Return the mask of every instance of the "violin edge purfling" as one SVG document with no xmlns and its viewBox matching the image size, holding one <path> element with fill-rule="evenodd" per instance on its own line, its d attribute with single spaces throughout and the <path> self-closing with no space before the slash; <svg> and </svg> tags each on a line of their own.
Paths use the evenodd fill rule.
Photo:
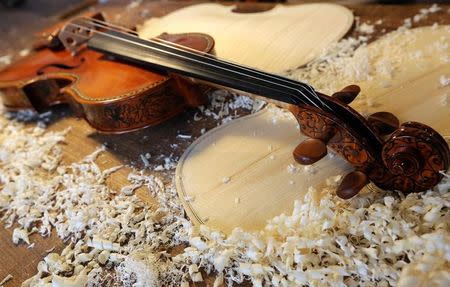
<svg viewBox="0 0 450 287">
<path fill-rule="evenodd" d="M 76 115 L 83 118 L 95 129 L 104 133 L 122 133 L 140 129 L 158 124 L 175 116 L 187 108 L 206 104 L 207 98 L 200 90 L 197 84 L 173 74 L 162 74 L 114 60 L 103 54 L 87 49 L 85 45 L 71 45 L 76 49 L 70 50 L 64 45 L 63 24 L 58 24 L 38 34 L 32 53 L 0 71 L 0 87 L 4 107 L 10 111 L 29 109 L 42 112 L 55 105 L 68 104 Z M 186 33 L 184 34 L 163 34 L 158 36 L 168 41 L 173 41 L 196 48 L 205 53 L 212 52 L 215 42 L 209 35 L 198 33 Z M 102 13 L 88 13 L 92 20 L 104 21 Z"/>
<path fill-rule="evenodd" d="M 375 113 L 366 119 L 349 106 L 361 89 L 353 84 L 335 93 L 331 97 L 317 92 L 309 85 L 276 75 L 218 59 L 194 50 L 160 40 L 150 40 L 140 39 L 133 33 L 98 19 L 86 19 L 80 18 L 64 26 L 59 34 L 62 44 L 73 53 L 74 60 L 80 50 L 93 49 L 92 53 L 99 53 L 106 55 L 119 62 L 132 62 L 145 70 L 154 68 L 167 71 L 177 81 L 186 81 L 185 77 L 192 78 L 233 89 L 287 103 L 291 111 L 299 123 L 301 132 L 312 139 L 299 144 L 293 153 L 294 159 L 301 164 L 312 164 L 324 157 L 327 153 L 327 146 L 342 157 L 356 169 L 344 177 L 337 191 L 337 195 L 345 199 L 353 197 L 370 181 L 380 188 L 405 192 L 416 192 L 428 190 L 435 186 L 442 178 L 441 172 L 447 170 L 450 163 L 450 150 L 444 139 L 433 129 L 420 123 L 408 122 L 401 125 L 395 116 L 386 112 Z M 126 99 L 117 99 L 105 102 L 103 106 L 97 103 L 83 107 L 85 117 L 91 124 L 103 114 L 106 120 L 98 126 L 113 125 L 106 132 L 125 132 L 149 126 L 141 122 L 146 120 L 140 116 L 149 111 L 154 114 L 161 110 L 160 101 L 167 104 L 165 110 L 170 109 L 170 94 L 162 93 L 145 98 L 145 103 L 137 101 L 135 96 L 127 100 L 135 104 L 127 109 Z M 70 87 L 60 90 L 72 95 L 69 101 L 75 106 L 79 105 L 77 90 Z M 202 103 L 201 99 L 185 97 L 186 104 L 194 106 Z M 153 124 L 158 123 L 173 115 L 166 111 Z M 103 109 L 100 113 L 88 112 L 90 107 Z M 123 119 L 132 119 L 133 123 L 121 123 Z M 180 110 L 172 109 L 174 115 Z M 62 101 L 57 96 L 55 102 Z M 0 72 L 0 90 L 2 85 Z M 122 124 L 120 128 L 114 124 Z"/>
</svg>

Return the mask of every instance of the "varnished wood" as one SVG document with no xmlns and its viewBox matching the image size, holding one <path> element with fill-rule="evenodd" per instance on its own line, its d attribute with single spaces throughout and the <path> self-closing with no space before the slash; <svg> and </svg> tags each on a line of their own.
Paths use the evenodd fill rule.
<svg viewBox="0 0 450 287">
<path fill-rule="evenodd" d="M 319 139 L 315 139 L 311 138 L 306 140 L 301 143 L 294 149 L 293 154 L 295 160 L 299 163 L 303 165 L 309 165 L 314 163 L 323 158 L 327 154 L 327 150 L 326 143 Z"/>
<path fill-rule="evenodd" d="M 394 115 L 392 113 L 386 112 L 379 112 L 372 114 L 368 117 L 368 121 L 371 126 L 376 130 L 378 134 L 383 135 L 391 134 L 393 132 L 398 128 L 400 124 L 398 118 Z"/>
<path fill-rule="evenodd" d="M 447 170 L 450 164 L 450 151 L 448 145 L 441 135 L 430 127 L 420 123 L 408 122 L 399 127 L 387 140 L 383 139 L 364 117 L 358 114 L 355 110 L 332 97 L 320 95 L 322 99 L 336 111 L 345 110 L 354 117 L 346 123 L 333 114 L 301 105 L 289 107 L 299 123 L 301 132 L 311 138 L 327 142 L 327 146 L 351 164 L 356 170 L 365 174 L 376 185 L 381 188 L 391 190 L 399 190 L 406 193 L 425 191 L 430 189 L 437 185 L 442 178 L 441 170 Z M 350 192 L 337 193 L 344 194 L 346 199 Z M 362 134 L 362 128 L 367 129 L 367 133 Z M 358 125 L 352 126 L 356 121 Z"/>
<path fill-rule="evenodd" d="M 195 113 L 190 111 L 161 125 L 144 130 L 118 136 L 112 135 L 100 135 L 84 121 L 77 120 L 67 109 L 63 109 L 53 114 L 67 114 L 63 117 L 55 117 L 51 123 L 49 130 L 61 130 L 71 126 L 72 130 L 68 137 L 64 150 L 63 162 L 68 163 L 79 160 L 92 151 L 99 145 L 106 142 L 110 147 L 106 156 L 100 158 L 100 162 L 113 165 L 123 163 L 133 163 L 139 167 L 144 167 L 138 160 L 139 154 L 145 151 L 155 154 L 168 154 L 173 153 L 177 158 L 200 133 L 201 128 L 211 129 L 218 123 L 212 118 L 205 118 L 200 121 L 189 121 Z M 55 246 L 56 253 L 62 250 L 64 243 L 54 234 L 48 238 L 42 238 L 37 235 L 31 236 L 31 240 L 37 244 L 33 249 L 27 249 L 25 245 L 15 246 L 11 241 L 12 229 L 4 229 L 2 224 L 0 231 L 0 248 L 2 252 L 0 259 L 0 278 L 3 279 L 6 275 L 11 273 L 14 277 L 6 286 L 20 286 L 21 282 L 35 274 L 37 264 L 46 254 L 45 250 Z M 13 34 L 4 35 L 4 39 L 0 43 L 0 49 L 2 55 L 11 54 L 15 59 L 19 58 L 18 51 L 30 45 L 33 40 L 32 34 L 35 27 L 42 26 L 44 22 L 50 23 L 54 19 L 35 16 L 31 18 L 29 13 L 18 10 L 0 10 L 0 25 L 16 25 L 19 32 L 23 37 L 19 39 Z M 382 18 L 383 22 L 377 30 L 379 34 L 382 29 L 390 31 L 403 24 L 405 18 L 414 16 L 422 8 L 428 8 L 431 4 L 389 5 L 369 4 L 350 4 L 346 0 L 345 5 L 354 10 L 355 15 L 359 16 L 362 22 L 370 21 L 373 23 Z M 108 5 L 102 7 L 109 19 L 123 24 L 132 25 L 143 21 L 146 17 L 153 16 L 160 17 L 176 9 L 193 4 L 189 1 L 146 1 L 137 9 L 130 11 L 125 11 L 124 6 L 129 1 L 109 1 Z M 446 13 L 430 14 L 428 18 L 413 25 L 431 25 L 435 22 L 441 24 L 450 23 Z M 107 183 L 117 189 L 126 182 L 126 171 L 119 176 L 115 175 Z M 177 137 L 177 130 L 192 134 L 194 138 L 182 140 Z M 180 147 L 174 150 L 168 146 L 172 143 L 176 143 Z M 37 22 L 37 25 L 30 25 L 30 18 Z M 212 285 L 213 279 L 207 278 L 208 286 Z M 21 27 L 17 24 L 22 20 L 27 23 Z M 144 16 L 140 14 L 146 9 L 150 12 Z M 444 12 L 450 7 L 442 4 Z M 151 162 L 156 164 L 157 160 L 152 157 Z M 289 1 L 295 3 L 300 3 L 305 1 Z M 244 110 L 237 113 L 242 115 Z M 378 38 L 378 33 L 373 39 Z"/>
<path fill-rule="evenodd" d="M 366 174 L 360 171 L 353 171 L 345 176 L 339 186 L 336 192 L 338 196 L 344 199 L 349 199 L 356 195 L 369 181 L 369 179 Z"/>
<path fill-rule="evenodd" d="M 356 97 L 360 92 L 360 87 L 355 85 L 350 85 L 339 91 L 333 94 L 332 97 L 347 105 L 351 103 Z"/>
<path fill-rule="evenodd" d="M 185 109 L 187 105 L 196 106 L 206 103 L 206 98 L 193 84 L 186 81 L 115 60 L 101 53 L 86 49 L 74 55 L 64 49 L 53 49 L 53 40 L 49 40 L 49 48 L 39 48 L 35 52 L 0 71 L 0 90 L 4 106 L 11 110 L 18 110 L 26 108 L 31 108 L 41 112 L 57 104 L 69 104 L 78 115 L 84 117 L 90 125 L 99 131 L 117 133 L 139 129 L 148 126 L 158 124 L 176 115 Z M 214 43 L 213 39 L 206 34 L 191 33 L 178 35 L 162 34 L 158 38 L 208 53 L 213 49 Z M 42 33 L 48 37 L 55 37 L 56 33 L 52 27 L 51 33 Z"/>
</svg>

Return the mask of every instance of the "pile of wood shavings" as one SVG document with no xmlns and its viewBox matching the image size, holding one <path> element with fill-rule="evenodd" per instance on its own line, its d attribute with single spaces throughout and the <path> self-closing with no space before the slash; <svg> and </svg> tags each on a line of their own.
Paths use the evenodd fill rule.
<svg viewBox="0 0 450 287">
<path fill-rule="evenodd" d="M 194 120 L 198 121 L 202 119 L 202 117 L 211 117 L 219 123 L 216 125 L 221 125 L 226 123 L 240 116 L 237 112 L 238 109 L 241 109 L 249 111 L 253 113 L 259 111 L 265 106 L 266 102 L 262 100 L 258 99 L 253 99 L 249 97 L 237 94 L 236 93 L 224 90 L 214 90 L 209 93 L 209 101 L 208 106 L 199 106 L 199 112 L 194 115 Z"/>
<path fill-rule="evenodd" d="M 45 133 L 42 129 L 36 134 L 18 124 L 2 119 L 2 146 L 18 147 L 14 150 L 2 151 L 2 198 L 9 202 L 25 196 L 27 188 L 17 189 L 10 186 L 29 186 L 36 177 L 26 178 L 35 171 L 22 172 L 20 179 L 7 176 L 9 167 L 14 165 L 14 159 L 22 158 L 40 146 L 45 146 L 33 170 L 46 173 L 50 178 L 42 188 L 47 190 L 45 197 L 50 198 L 45 207 L 38 205 L 27 214 L 22 214 L 18 221 L 24 231 L 35 225 L 26 223 L 31 219 L 54 222 L 60 236 L 72 238 L 72 242 L 60 254 L 49 253 L 39 265 L 37 274 L 24 283 L 25 286 L 43 286 L 50 282 L 55 286 L 81 286 L 102 284 L 106 271 L 118 266 L 115 276 L 126 286 L 177 286 L 182 282 L 203 280 L 201 271 L 218 273 L 214 285 L 239 283 L 250 279 L 255 286 L 269 283 L 275 286 L 290 286 L 294 284 L 327 285 L 340 286 L 356 284 L 368 286 L 375 284 L 409 286 L 426 279 L 429 285 L 446 279 L 450 254 L 450 242 L 448 225 L 450 200 L 448 190 L 450 183 L 448 176 L 433 192 L 410 195 L 404 198 L 376 193 L 363 194 L 349 202 L 340 201 L 327 189 L 320 192 L 311 189 L 305 201 L 295 203 L 293 215 L 281 215 L 269 221 L 265 229 L 259 233 L 250 233 L 237 229 L 228 237 L 204 226 L 195 231 L 183 215 L 183 211 L 172 185 L 166 186 L 157 178 L 134 172 L 129 178 L 132 186 L 144 185 L 158 200 L 161 206 L 156 210 L 151 210 L 134 196 L 111 196 L 114 192 L 105 185 L 104 180 L 113 170 L 101 171 L 94 161 L 101 149 L 79 163 L 57 167 L 60 153 L 56 143 L 64 139 L 62 134 Z M 187 242 L 191 245 L 175 256 L 171 256 L 166 249 Z M 48 155 L 54 155 L 50 166 L 46 166 Z M 9 186 L 9 197 L 4 197 L 5 186 Z M 338 180 L 329 179 L 330 190 Z M 7 138 L 16 139 L 4 145 Z M 322 197 L 318 204 L 314 199 Z M 58 181 L 59 187 L 51 186 Z M 9 209 L 10 216 L 16 211 Z"/>
<path fill-rule="evenodd" d="M 443 192 L 436 191 L 423 194 L 412 194 L 404 198 L 378 193 L 362 194 L 357 198 L 348 202 L 338 200 L 332 193 L 335 182 L 330 178 L 331 185 L 320 192 L 310 188 L 304 202 L 295 201 L 293 214 L 289 215 L 281 215 L 269 221 L 264 230 L 259 233 L 248 233 L 236 228 L 228 238 L 205 227 L 200 228 L 199 236 L 190 239 L 191 247 L 173 259 L 183 262 L 187 259 L 197 266 L 218 270 L 225 277 L 219 277 L 219 281 L 224 279 L 229 285 L 233 282 L 240 283 L 246 278 L 250 278 L 254 286 L 262 286 L 269 283 L 275 286 L 307 285 L 312 286 L 380 286 L 426 286 L 445 286 L 445 282 L 449 283 L 450 237 L 448 222 L 449 218 L 450 195 L 448 191 L 450 180 L 449 176 L 438 188 Z M 316 197 L 321 198 L 317 204 Z"/>
<path fill-rule="evenodd" d="M 305 66 L 295 70 L 289 71 L 288 76 L 297 80 L 307 82 L 313 86 L 317 90 L 326 94 L 331 94 L 343 88 L 342 83 L 355 83 L 363 81 L 371 81 L 375 74 L 390 79 L 406 59 L 419 59 L 431 55 L 438 54 L 442 63 L 448 63 L 450 60 L 447 52 L 449 37 L 444 37 L 429 45 L 427 49 L 423 51 L 419 50 L 412 54 L 404 53 L 404 48 L 416 40 L 416 34 L 411 32 L 411 19 L 407 18 L 404 25 L 389 33 L 389 37 L 384 37 L 378 40 L 377 45 L 377 49 L 373 49 L 369 52 L 367 45 L 370 38 L 367 36 L 349 37 L 338 42 L 332 45 L 326 50 L 316 59 L 312 61 Z M 440 7 L 434 5 L 427 9 L 422 9 L 420 13 L 416 15 L 425 15 L 425 16 L 417 18 L 416 22 L 426 18 L 430 13 L 434 13 L 440 11 Z M 379 84 L 385 87 L 389 87 L 390 83 L 386 81 Z M 439 25 L 435 23 L 431 28 L 434 29 Z"/>
<path fill-rule="evenodd" d="M 151 194 L 159 200 L 159 208 L 152 210 L 134 195 L 128 196 L 110 189 L 105 183 L 106 178 L 121 166 L 102 171 L 95 163 L 95 159 L 105 149 L 101 148 L 80 162 L 67 165 L 60 164 L 61 150 L 57 143 L 63 142 L 66 131 L 58 133 L 48 132 L 39 127 L 26 128 L 23 124 L 0 116 L 0 179 L 1 183 L 0 198 L 0 212 L 8 227 L 15 223 L 19 226 L 14 229 L 12 240 L 16 243 L 24 242 L 31 245 L 29 235 L 34 233 L 49 236 L 54 227 L 59 237 L 70 243 L 60 254 L 50 252 L 38 266 L 38 273 L 22 284 L 26 286 L 43 286 L 50 283 L 56 286 L 84 286 L 89 282 L 98 282 L 100 273 L 116 266 L 132 251 L 143 244 L 155 252 L 188 241 L 187 233 L 190 229 L 190 223 L 184 217 L 184 211 L 178 203 L 176 191 L 171 186 L 167 189 L 161 181 L 157 178 L 140 174 L 130 174 L 129 179 L 135 187 L 145 185 Z M 178 282 L 181 278 L 173 278 L 171 282 Z"/>
<path fill-rule="evenodd" d="M 213 286 L 240 284 L 245 281 L 251 281 L 254 286 L 274 285 L 279 286 L 448 286 L 450 279 L 450 269 L 449 196 L 450 180 L 448 173 L 442 183 L 434 190 L 423 194 L 399 195 L 387 192 L 366 193 L 348 202 L 343 202 L 332 194 L 338 180 L 334 178 L 328 179 L 329 186 L 322 191 L 310 190 L 304 202 L 296 202 L 293 215 L 281 215 L 269 221 L 264 230 L 258 233 L 249 233 L 236 228 L 229 237 L 202 225 L 189 239 L 190 246 L 171 260 L 177 270 L 188 270 L 191 282 L 203 281 L 200 271 L 218 273 Z M 302 80 L 307 79 L 322 91 L 333 92 L 343 87 L 332 86 L 338 83 L 368 79 L 373 72 L 389 74 L 394 70 L 386 68 L 389 63 L 371 70 L 365 45 L 368 37 L 344 39 L 304 69 L 290 73 Z M 146 251 L 135 253 L 125 269 L 127 274 L 140 274 L 143 264 L 153 270 L 154 255 Z M 393 33 L 407 33 L 408 23 Z M 355 57 L 361 60 L 354 66 L 349 66 Z M 432 6 L 429 13 L 439 11 L 438 7 Z M 141 263 L 136 271 L 131 265 Z M 313 198 L 322 198 L 318 203 Z M 188 286 L 188 282 L 183 282 L 182 286 Z"/>
<path fill-rule="evenodd" d="M 38 273 L 26 282 L 24 286 L 96 286 L 102 284 L 111 276 L 125 286 L 188 286 L 189 281 L 203 281 L 205 273 L 213 273 L 215 277 L 214 286 L 231 285 L 249 281 L 256 286 L 292 286 L 296 285 L 323 286 L 447 286 L 450 281 L 450 229 L 448 224 L 450 217 L 449 174 L 434 191 L 404 196 L 382 191 L 362 194 L 347 202 L 341 201 L 332 193 L 339 178 L 327 179 L 328 187 L 320 191 L 310 188 L 304 202 L 295 202 L 293 214 L 274 217 L 261 232 L 251 233 L 236 229 L 228 236 L 204 226 L 193 228 L 185 216 L 173 185 L 164 183 L 156 177 L 137 172 L 129 174 L 130 185 L 123 188 L 120 193 L 110 189 L 104 180 L 119 167 L 101 171 L 95 163 L 95 159 L 102 149 L 87 157 L 83 161 L 69 165 L 60 165 L 61 151 L 57 143 L 64 141 L 64 133 L 48 133 L 41 127 L 27 128 L 21 124 L 0 117 L 0 185 L 0 207 L 2 218 L 9 224 L 18 223 L 14 240 L 30 243 L 27 235 L 36 232 L 46 236 L 54 226 L 61 238 L 68 239 L 70 243 L 60 254 L 50 252 L 38 266 Z M 350 38 L 337 44 L 333 53 L 338 57 L 326 57 L 316 62 L 324 71 L 338 59 L 352 57 L 357 47 L 366 42 L 366 38 Z M 143 185 L 158 201 L 159 207 L 153 210 L 133 195 L 133 191 Z M 222 119 L 233 117 L 219 95 L 215 105 L 219 112 L 202 110 L 201 115 Z M 249 108 L 255 105 L 243 97 L 236 100 L 236 106 Z M 174 256 L 168 251 L 180 244 L 189 246 Z M 319 79 L 312 74 L 317 66 L 306 73 L 311 81 Z M 323 82 L 323 89 L 337 90 Z M 363 73 L 346 76 L 368 76 Z"/>
</svg>

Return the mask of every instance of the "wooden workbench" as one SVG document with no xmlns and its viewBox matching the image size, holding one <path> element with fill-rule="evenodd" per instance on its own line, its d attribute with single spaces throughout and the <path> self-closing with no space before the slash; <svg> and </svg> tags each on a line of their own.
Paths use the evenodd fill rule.
<svg viewBox="0 0 450 287">
<path fill-rule="evenodd" d="M 74 117 L 68 109 L 61 107 L 54 110 L 49 126 L 49 130 L 62 130 L 71 125 L 72 129 L 68 135 L 64 149 L 63 162 L 68 163 L 77 161 L 93 151 L 103 143 L 109 148 L 107 154 L 100 156 L 98 162 L 101 167 L 109 167 L 122 163 L 134 165 L 138 168 L 143 168 L 139 156 L 148 152 L 153 155 L 174 153 L 176 157 L 180 156 L 193 140 L 199 136 L 202 128 L 210 129 L 218 124 L 212 119 L 205 119 L 195 122 L 191 120 L 195 111 L 190 110 L 163 124 L 135 132 L 119 135 L 105 135 L 97 133 L 85 122 Z M 5 229 L 3 224 L 0 224 L 0 281 L 10 273 L 14 278 L 5 286 L 20 286 L 21 282 L 35 274 L 38 262 L 47 254 L 49 249 L 54 248 L 55 252 L 60 252 L 65 245 L 54 233 L 48 238 L 43 238 L 39 235 L 31 235 L 30 240 L 35 243 L 34 247 L 29 249 L 23 244 L 16 246 L 11 242 L 13 228 Z M 414 16 L 422 8 L 429 7 L 429 4 L 388 5 L 370 4 L 350 4 L 345 0 L 344 5 L 352 9 L 361 22 L 384 20 L 377 30 L 381 31 L 384 27 L 386 33 L 403 24 L 403 19 Z M 153 16 L 161 16 L 179 8 L 199 2 L 187 2 L 157 1 L 145 2 L 136 9 L 124 12 L 123 6 L 126 1 L 114 0 L 95 8 L 105 12 L 107 19 L 125 25 L 135 24 Z M 4 30 L 7 25 L 16 25 L 17 35 L 21 34 L 20 41 L 14 41 L 14 34 L 9 34 L 0 47 L 0 56 L 15 51 L 15 53 L 30 44 L 33 29 L 42 27 L 46 24 L 57 21 L 56 17 L 44 19 L 36 18 L 38 25 L 34 26 L 30 22 L 24 23 L 15 22 L 13 18 L 9 18 L 9 23 L 2 22 L 0 28 Z M 430 25 L 436 22 L 440 24 L 450 24 L 449 5 L 442 4 L 443 11 L 430 15 L 427 19 L 417 23 L 417 26 Z M 122 170 L 111 178 L 108 183 L 114 188 L 118 188 L 126 182 L 127 170 Z M 192 134 L 192 139 L 181 139 L 176 137 L 178 133 Z M 174 150 L 168 147 L 173 143 L 178 144 L 178 148 Z M 378 38 L 379 34 L 373 36 L 372 40 Z M 0 10 L 0 17 L 2 19 L 1 13 L 8 13 Z M 153 158 L 149 161 L 154 165 L 158 162 L 152 162 Z M 15 19 L 25 19 L 17 16 Z M 20 14 L 20 10 L 13 12 Z M 354 36 L 354 31 L 349 33 Z"/>
</svg>

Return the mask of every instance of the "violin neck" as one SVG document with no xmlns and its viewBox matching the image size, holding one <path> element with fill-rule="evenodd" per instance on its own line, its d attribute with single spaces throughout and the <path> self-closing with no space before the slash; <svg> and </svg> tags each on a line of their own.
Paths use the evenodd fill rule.
<svg viewBox="0 0 450 287">
<path fill-rule="evenodd" d="M 302 104 L 315 106 L 322 109 L 323 104 L 311 87 L 306 84 L 239 65 L 217 59 L 209 55 L 194 52 L 154 40 L 150 41 L 138 38 L 136 36 L 116 31 L 109 31 L 105 33 L 95 34 L 87 43 L 89 48 L 111 55 L 119 59 L 132 62 L 145 67 L 171 72 L 201 80 L 217 85 L 265 97 L 280 102 L 297 105 Z"/>
<path fill-rule="evenodd" d="M 218 59 L 214 57 L 189 50 L 155 40 L 140 39 L 134 35 L 112 30 L 106 32 L 94 34 L 87 42 L 88 47 L 106 54 L 112 55 L 116 58 L 132 62 L 145 67 L 176 73 L 180 75 L 193 78 L 224 87 L 264 97 L 279 102 L 297 105 L 304 105 L 304 108 L 314 107 L 339 119 L 350 129 L 359 134 L 366 142 L 370 142 L 377 154 L 381 149 L 381 142 L 374 132 L 365 124 L 362 118 L 346 106 L 337 103 L 337 101 L 325 96 L 318 96 L 314 90 L 307 84 L 239 65 Z"/>
</svg>

